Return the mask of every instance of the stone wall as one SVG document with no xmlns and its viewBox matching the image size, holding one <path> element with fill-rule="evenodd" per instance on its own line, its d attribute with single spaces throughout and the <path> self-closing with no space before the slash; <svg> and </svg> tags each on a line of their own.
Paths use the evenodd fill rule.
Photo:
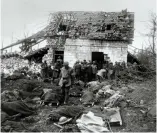
<svg viewBox="0 0 157 133">
<path fill-rule="evenodd" d="M 123 42 L 111 42 L 94 40 L 80 39 L 67 39 L 65 44 L 64 57 L 64 61 L 68 61 L 70 65 L 70 66 L 74 66 L 73 65 L 77 59 L 78 60 L 83 61 L 84 59 L 88 61 L 88 60 L 92 60 L 92 52 L 103 52 L 103 53 L 108 55 L 108 57 L 110 57 L 111 62 L 115 63 L 115 61 L 121 62 L 123 61 L 127 62 L 127 56 L 128 44 Z"/>
</svg>

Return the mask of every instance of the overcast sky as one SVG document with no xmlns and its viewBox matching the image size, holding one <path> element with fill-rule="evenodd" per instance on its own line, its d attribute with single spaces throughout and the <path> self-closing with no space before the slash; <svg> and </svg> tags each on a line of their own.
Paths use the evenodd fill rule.
<svg viewBox="0 0 157 133">
<path fill-rule="evenodd" d="M 149 19 L 150 17 L 150 12 L 156 12 L 156 0 L 1 0 L 1 7 L 2 5 L 1 12 L 2 16 L 1 17 L 1 34 L 3 45 L 4 46 L 6 46 L 20 39 L 24 38 L 24 33 L 29 36 L 30 35 L 40 30 L 46 26 L 48 22 L 48 19 L 49 13 L 56 11 L 98 11 L 113 12 L 120 11 L 127 8 L 129 12 L 134 12 L 135 14 L 135 26 L 134 39 L 133 46 L 140 48 L 141 48 L 144 43 L 144 38 L 138 33 L 145 33 L 147 32 L 146 23 Z"/>
</svg>

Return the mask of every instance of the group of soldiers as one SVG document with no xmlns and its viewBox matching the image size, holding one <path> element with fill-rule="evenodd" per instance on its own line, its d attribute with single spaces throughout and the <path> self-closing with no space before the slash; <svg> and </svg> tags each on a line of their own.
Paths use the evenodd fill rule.
<svg viewBox="0 0 157 133">
<path fill-rule="evenodd" d="M 86 60 L 85 60 L 82 62 L 76 61 L 75 65 L 74 63 L 74 67 L 73 70 L 74 68 L 75 77 L 77 80 L 81 80 L 80 79 L 86 83 L 87 82 L 93 81 L 94 80 L 98 80 L 100 82 L 105 79 L 109 79 L 109 80 L 117 78 L 119 75 L 121 70 L 123 70 L 127 67 L 126 66 L 125 62 L 120 63 L 116 61 L 114 66 L 112 62 L 108 62 L 101 64 L 97 63 L 97 61 L 90 62 L 92 61 L 86 62 Z"/>
<path fill-rule="evenodd" d="M 124 62 L 118 63 L 120 62 L 115 62 L 114 66 L 112 62 L 107 62 L 103 64 L 96 63 L 98 62 L 96 61 L 92 61 L 94 62 L 84 60 L 80 62 L 81 61 L 76 61 L 72 69 L 67 61 L 63 63 L 62 59 L 59 57 L 56 62 L 53 68 L 52 67 L 47 65 L 46 60 L 41 66 L 41 74 L 42 78 L 51 78 L 53 82 L 56 79 L 58 79 L 58 83 L 57 85 L 61 86 L 64 98 L 65 98 L 64 103 L 66 104 L 67 102 L 69 90 L 72 86 L 74 82 L 74 81 L 78 81 L 80 80 L 84 82 L 85 84 L 88 82 L 97 80 L 97 81 L 101 82 L 106 79 L 107 80 L 117 79 L 120 74 L 120 71 L 122 71 L 126 69 L 126 63 Z"/>
<path fill-rule="evenodd" d="M 49 66 L 45 60 L 41 65 L 41 78 L 43 79 L 48 78 L 52 78 L 53 80 L 59 78 L 59 76 L 62 66 L 63 68 L 63 63 L 60 57 L 59 56 L 54 66 L 53 68 L 50 64 Z"/>
<path fill-rule="evenodd" d="M 103 64 L 96 63 L 98 62 L 96 61 L 92 61 L 94 62 L 84 60 L 82 61 L 76 61 L 72 69 L 73 80 L 77 80 L 77 81 L 81 80 L 85 82 L 86 83 L 92 81 L 97 80 L 101 81 L 103 79 L 107 79 L 112 80 L 110 79 L 115 79 L 119 76 L 120 72 L 121 71 L 122 71 L 126 68 L 126 64 L 125 62 L 119 63 L 121 62 L 115 62 L 114 66 L 112 62 L 107 62 Z M 53 66 L 48 66 L 46 62 L 42 63 L 41 68 L 41 76 L 43 79 L 46 78 L 52 78 L 54 80 L 59 78 L 60 77 L 61 69 L 64 65 L 64 64 L 61 58 L 59 57 L 56 62 L 53 68 L 51 67 Z"/>
</svg>

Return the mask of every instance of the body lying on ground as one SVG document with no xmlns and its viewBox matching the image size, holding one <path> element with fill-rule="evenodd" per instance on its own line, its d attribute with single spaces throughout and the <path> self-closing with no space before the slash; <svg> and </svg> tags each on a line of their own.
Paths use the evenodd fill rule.
<svg viewBox="0 0 157 133">
<path fill-rule="evenodd" d="M 2 100 L 1 107 L 2 111 L 3 111 L 9 115 L 12 116 L 12 115 L 21 114 L 21 116 L 27 116 L 37 113 L 34 111 L 36 110 L 32 108 L 25 104 L 23 101 L 19 100 L 18 101 L 8 102 L 3 102 Z"/>
</svg>

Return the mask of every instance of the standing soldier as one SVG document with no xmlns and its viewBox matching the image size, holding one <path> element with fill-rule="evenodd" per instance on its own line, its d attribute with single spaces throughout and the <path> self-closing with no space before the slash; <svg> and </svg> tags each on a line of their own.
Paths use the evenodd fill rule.
<svg viewBox="0 0 157 133">
<path fill-rule="evenodd" d="M 93 80 L 96 80 L 97 68 L 96 62 L 94 61 L 93 60 L 92 69 L 92 73 L 93 77 L 92 75 Z"/>
<path fill-rule="evenodd" d="M 51 65 L 49 65 L 48 68 L 48 78 L 52 78 L 53 74 L 53 70 L 51 69 Z"/>
<path fill-rule="evenodd" d="M 122 68 L 122 70 L 125 70 L 126 68 L 126 64 L 124 60 L 121 64 Z"/>
<path fill-rule="evenodd" d="M 109 63 L 108 72 L 108 74 L 107 75 L 109 80 L 111 80 L 113 75 L 114 71 L 113 63 Z"/>
<path fill-rule="evenodd" d="M 61 65 L 63 63 L 63 61 L 60 56 L 59 56 L 57 60 L 58 63 L 59 61 Z"/>
<path fill-rule="evenodd" d="M 41 64 L 41 74 L 43 79 L 46 78 L 47 78 L 47 73 L 48 75 L 47 68 L 48 68 L 47 63 L 45 60 L 44 63 Z"/>
<path fill-rule="evenodd" d="M 87 64 L 86 60 L 84 60 L 82 69 L 83 75 L 83 79 L 86 84 L 88 81 L 88 75 L 87 68 Z"/>
<path fill-rule="evenodd" d="M 114 70 L 115 72 L 115 79 L 117 79 L 120 74 L 120 68 L 121 70 L 120 65 L 120 63 L 119 62 L 115 62 Z"/>
<path fill-rule="evenodd" d="M 90 61 L 87 65 L 87 70 L 88 82 L 92 81 L 92 66 L 90 65 L 92 65 Z"/>
<path fill-rule="evenodd" d="M 108 68 L 108 64 L 107 63 L 103 65 L 103 69 L 107 70 L 106 71 L 104 75 L 104 78 L 107 79 Z"/>
<path fill-rule="evenodd" d="M 78 80 L 79 82 L 81 75 L 81 64 L 80 66 L 79 61 L 76 61 L 76 64 L 74 65 L 74 69 L 76 80 Z"/>
<path fill-rule="evenodd" d="M 53 80 L 59 78 L 60 70 L 62 67 L 62 65 L 60 61 L 57 61 L 55 64 L 53 71 Z"/>
<path fill-rule="evenodd" d="M 63 65 L 63 69 L 62 67 L 60 75 L 60 80 L 59 85 L 61 86 L 63 98 L 64 100 L 64 104 L 67 104 L 69 96 L 69 90 L 72 84 L 72 68 L 69 67 L 69 63 L 67 62 L 66 61 Z"/>
<path fill-rule="evenodd" d="M 84 74 L 83 69 L 83 63 L 84 65 L 83 61 L 80 62 L 81 68 L 81 73 L 80 78 L 83 82 L 84 78 L 83 80 L 84 76 L 83 78 Z"/>
</svg>

